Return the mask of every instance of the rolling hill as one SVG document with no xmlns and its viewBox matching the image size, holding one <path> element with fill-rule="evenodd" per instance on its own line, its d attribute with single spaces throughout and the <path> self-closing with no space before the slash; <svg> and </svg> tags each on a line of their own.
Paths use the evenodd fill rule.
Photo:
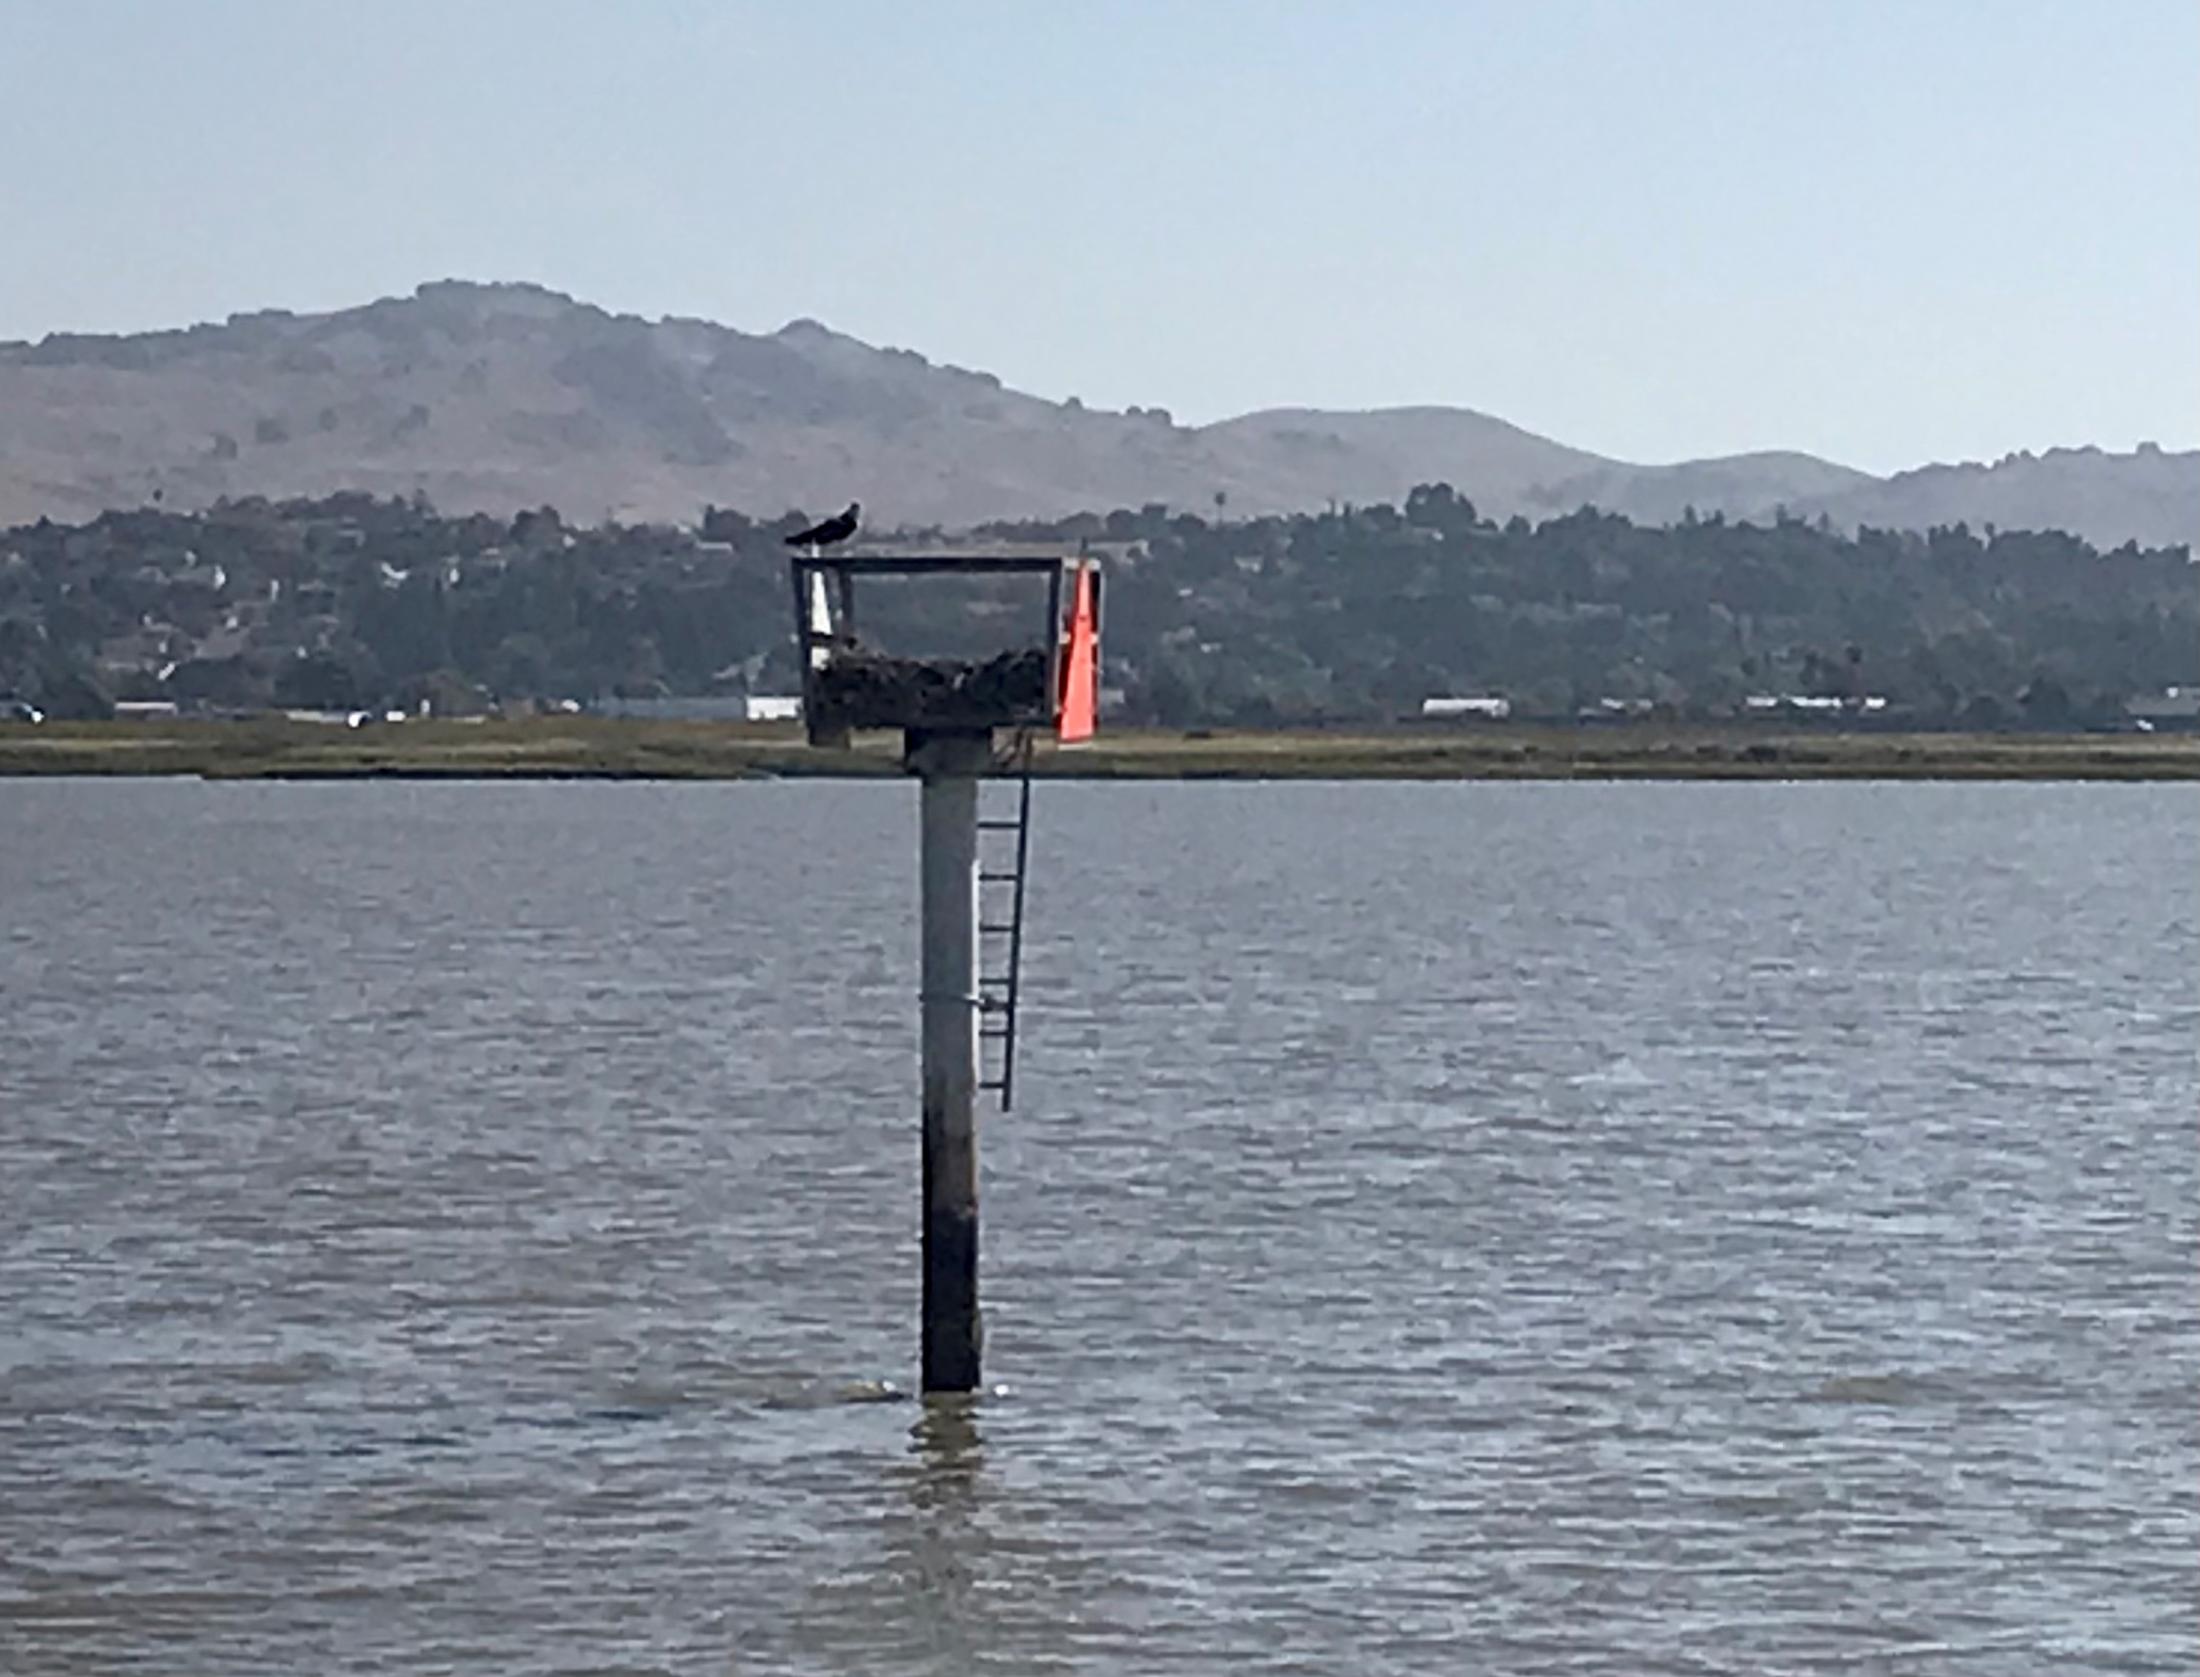
<svg viewBox="0 0 2200 1677">
<path fill-rule="evenodd" d="M 771 515 L 787 508 L 828 509 L 860 495 L 874 524 L 944 525 L 1153 503 L 1238 514 L 1400 499 L 1415 482 L 1448 481 L 1490 514 L 1546 517 L 1588 503 L 1654 523 L 1695 511 L 1761 519 L 1781 507 L 1838 521 L 1912 526 L 1957 520 L 2066 528 L 2101 544 L 2200 537 L 2200 455 L 2059 450 L 1985 466 L 1933 466 L 1884 480 L 1801 454 L 1764 453 L 1659 466 L 1604 459 L 1467 409 L 1419 407 L 1348 413 L 1283 408 L 1188 428 L 1160 409 L 1097 410 L 1013 391 L 992 374 L 937 364 L 910 350 L 875 347 L 805 319 L 764 335 L 693 319 L 619 316 L 535 285 L 448 282 L 327 315 L 264 311 L 174 331 L 0 344 L 0 524 L 141 505 L 204 506 L 221 497 L 423 492 L 442 509 L 500 512 L 549 503 L 573 519 L 693 520 L 706 503 Z"/>
</svg>

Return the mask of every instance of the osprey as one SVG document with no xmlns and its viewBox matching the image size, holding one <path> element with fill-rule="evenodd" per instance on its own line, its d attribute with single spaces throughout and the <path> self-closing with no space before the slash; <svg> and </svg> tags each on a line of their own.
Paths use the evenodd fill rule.
<svg viewBox="0 0 2200 1677">
<path fill-rule="evenodd" d="M 860 504 L 852 501 L 844 511 L 809 528 L 784 538 L 787 545 L 799 547 L 824 547 L 844 541 L 854 534 L 858 524 Z"/>
</svg>

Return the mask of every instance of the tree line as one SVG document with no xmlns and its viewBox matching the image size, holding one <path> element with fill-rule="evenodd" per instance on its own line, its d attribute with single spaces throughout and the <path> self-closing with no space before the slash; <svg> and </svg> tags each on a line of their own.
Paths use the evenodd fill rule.
<svg viewBox="0 0 2200 1677">
<path fill-rule="evenodd" d="M 1822 523 L 1695 518 L 1656 528 L 1588 509 L 1540 522 L 1489 520 L 1448 484 L 1432 484 L 1390 504 L 1254 518 L 1207 517 L 1158 505 L 985 527 L 978 537 L 1100 551 L 1106 560 L 1106 680 L 1125 719 L 1170 724 L 1308 725 L 1412 716 L 1431 695 L 1503 695 L 1519 716 L 1570 716 L 1607 702 L 1679 717 L 1732 716 L 1752 694 L 1885 699 L 1888 715 L 1926 726 L 2079 726 L 2118 718 L 2129 693 L 2200 680 L 2200 597 L 2186 549 L 2097 548 L 2063 532 L 1946 529 L 1844 533 Z M 316 500 L 223 502 L 203 511 L 119 510 L 73 526 L 44 520 L 0 533 L 0 690 L 62 715 L 103 715 L 117 700 L 153 698 L 216 709 L 413 707 L 423 698 L 445 712 L 537 701 L 796 690 L 783 536 L 804 522 L 709 507 L 695 526 L 571 526 L 547 506 L 506 517 L 440 514 L 424 500 L 340 494 Z M 965 643 L 992 620 L 983 602 L 908 592 L 874 626 L 917 642 Z"/>
</svg>

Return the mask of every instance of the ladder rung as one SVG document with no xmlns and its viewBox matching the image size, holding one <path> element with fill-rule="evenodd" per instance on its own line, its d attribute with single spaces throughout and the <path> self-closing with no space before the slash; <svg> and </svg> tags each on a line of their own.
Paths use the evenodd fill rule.
<svg viewBox="0 0 2200 1677">
<path fill-rule="evenodd" d="M 980 820 L 977 824 L 980 831 L 1016 831 L 1023 825 L 1020 821 L 1012 818 L 1004 819 L 987 818 Z"/>
<path fill-rule="evenodd" d="M 1015 883 L 1019 877 L 1016 872 L 981 871 L 979 878 L 981 883 Z"/>
<path fill-rule="evenodd" d="M 991 1080 L 982 1080 L 977 1086 L 980 1091 L 998 1093 L 1004 1091 L 1006 1087 L 1005 1080 L 995 1079 Z"/>
<path fill-rule="evenodd" d="M 982 935 L 1009 935 L 1014 933 L 1016 929 L 1013 924 L 989 923 L 981 923 L 978 929 Z"/>
<path fill-rule="evenodd" d="M 986 1041 L 1004 1041 L 1013 1033 L 1005 1026 L 998 1029 L 981 1025 L 980 1030 L 980 1039 Z"/>
<path fill-rule="evenodd" d="M 1006 998 L 980 997 L 978 1005 L 981 1014 L 1010 1014 L 1014 1010 Z"/>
<path fill-rule="evenodd" d="M 1014 988 L 1014 979 L 1005 975 L 983 975 L 978 978 L 977 982 L 982 988 L 987 986 L 1005 988 Z"/>
</svg>

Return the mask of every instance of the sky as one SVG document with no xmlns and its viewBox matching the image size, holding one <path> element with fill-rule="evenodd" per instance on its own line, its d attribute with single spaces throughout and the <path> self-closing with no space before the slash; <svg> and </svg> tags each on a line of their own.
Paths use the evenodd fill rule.
<svg viewBox="0 0 2200 1677">
<path fill-rule="evenodd" d="M 171 327 L 257 308 L 338 309 L 446 277 L 535 281 L 621 312 L 702 316 L 759 332 L 800 316 L 1092 406 L 1161 405 L 1188 424 L 1267 406 L 1465 405 L 1599 453 L 1648 462 L 1792 447 L 1876 471 L 2060 445 L 2200 447 L 2200 7 L 2189 0 L 1360 0 L 1356 3 L 741 4 L 683 0 L 0 0 L 0 338 Z"/>
</svg>

